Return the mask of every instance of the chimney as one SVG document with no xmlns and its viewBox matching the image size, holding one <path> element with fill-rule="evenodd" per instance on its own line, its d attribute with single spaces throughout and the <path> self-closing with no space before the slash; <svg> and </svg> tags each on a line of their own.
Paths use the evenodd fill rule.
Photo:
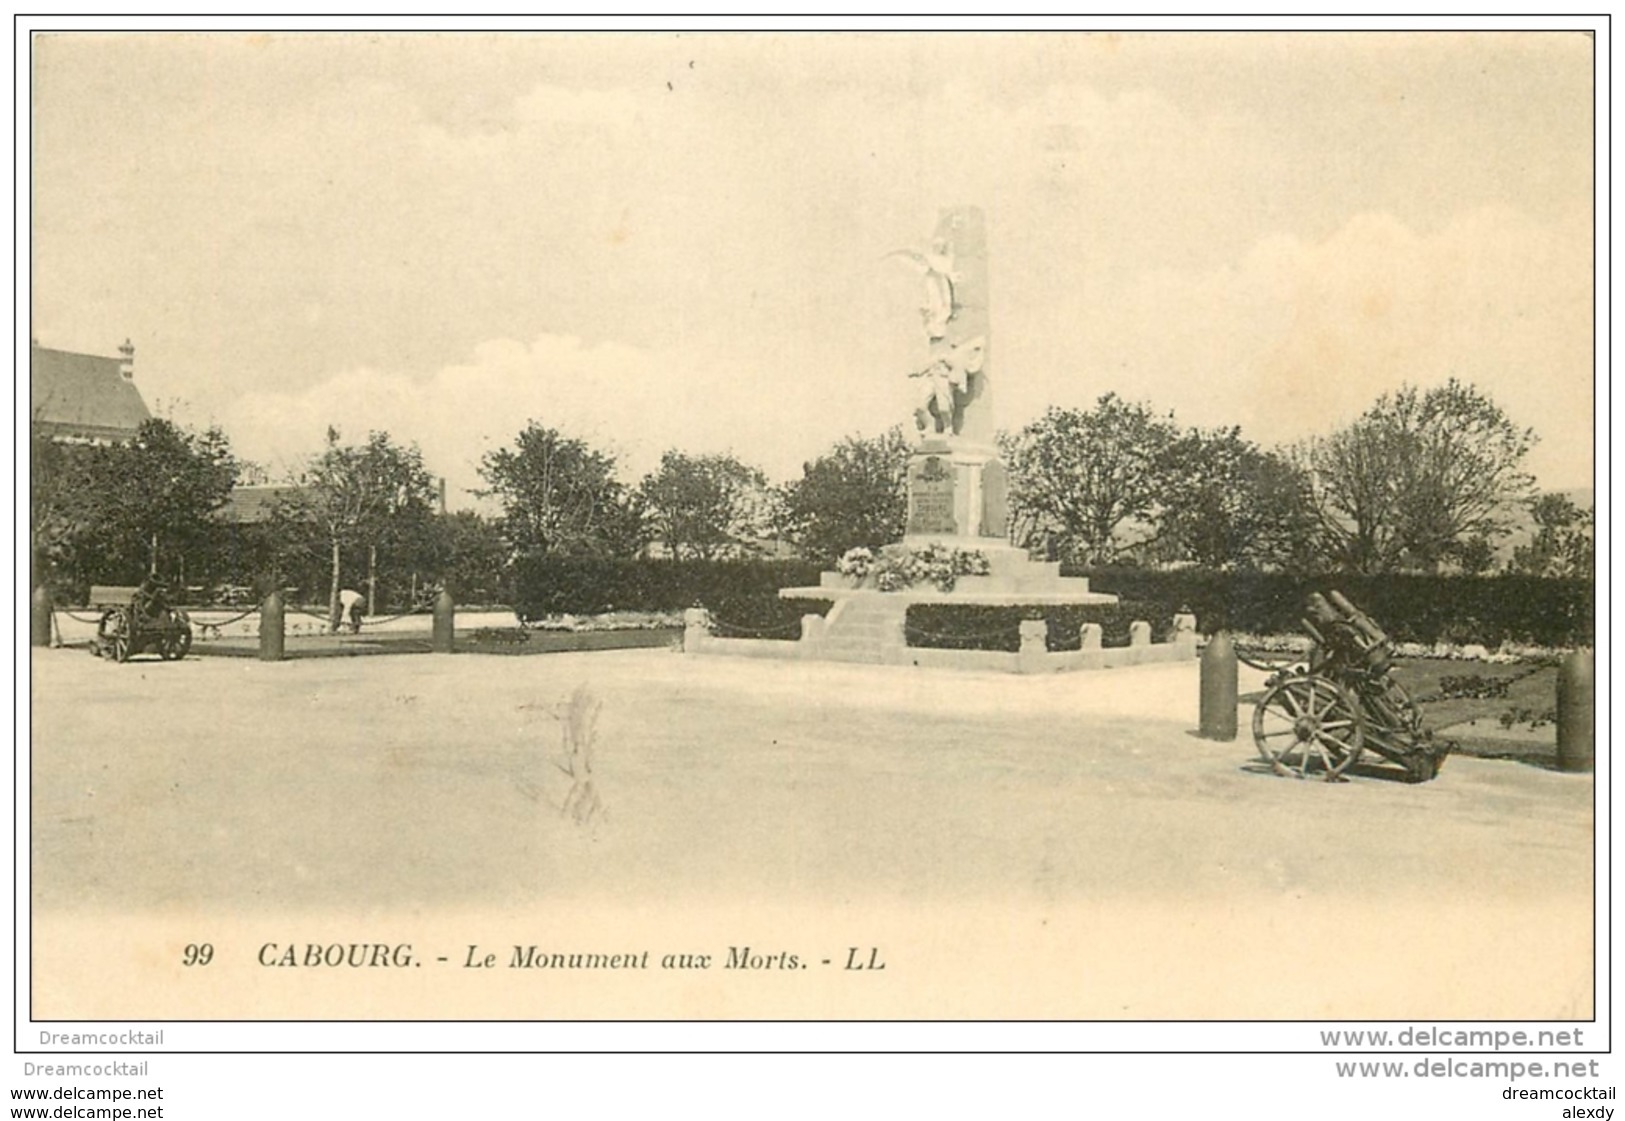
<svg viewBox="0 0 1625 1121">
<path fill-rule="evenodd" d="M 120 375 L 126 380 L 133 380 L 133 366 L 135 350 L 130 339 L 128 337 L 118 349 L 121 356 L 119 368 Z"/>
</svg>

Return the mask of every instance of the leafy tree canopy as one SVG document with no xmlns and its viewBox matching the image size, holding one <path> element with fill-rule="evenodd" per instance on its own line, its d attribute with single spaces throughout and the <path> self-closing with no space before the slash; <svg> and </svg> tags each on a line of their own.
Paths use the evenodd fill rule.
<svg viewBox="0 0 1625 1121">
<path fill-rule="evenodd" d="M 855 546 L 874 548 L 901 540 L 905 529 L 907 510 L 906 473 L 910 450 L 899 426 L 873 438 L 847 436 L 825 454 L 804 465 L 802 476 L 782 489 L 779 514 L 780 530 L 810 559 L 831 562 Z"/>
<path fill-rule="evenodd" d="M 1215 569 L 1240 568 L 1301 571 L 1314 567 L 1313 541 L 1316 522 L 1309 501 L 1308 482 L 1299 468 L 1283 456 L 1262 449 L 1241 437 L 1238 427 L 1207 432 L 1193 429 L 1168 444 L 1158 465 L 1159 489 L 1153 521 L 1156 528 L 1155 553 L 1160 559 L 1184 561 Z"/>
<path fill-rule="evenodd" d="M 1111 564 L 1122 553 L 1144 543 L 1148 534 L 1126 541 L 1119 534 L 1133 523 L 1148 524 L 1161 494 L 1164 457 L 1179 435 L 1171 414 L 1159 414 L 1146 404 L 1126 401 L 1108 392 L 1089 410 L 1050 408 L 1040 419 L 1001 441 L 1011 476 L 1012 538 L 1029 548 L 1047 539 L 1060 554 L 1091 564 Z"/>
<path fill-rule="evenodd" d="M 32 530 L 36 556 L 61 577 L 77 581 L 133 581 L 149 570 L 171 579 L 178 577 L 187 552 L 204 548 L 211 529 L 210 515 L 226 501 L 237 477 L 238 463 L 224 434 L 217 427 L 194 433 L 163 417 L 144 420 L 132 441 L 121 445 L 61 445 L 36 431 L 32 440 Z"/>
<path fill-rule="evenodd" d="M 1507 569 L 1512 572 L 1531 575 L 1591 579 L 1594 575 L 1595 527 L 1593 510 L 1580 508 L 1564 494 L 1550 493 L 1531 499 L 1528 508 L 1536 528 L 1531 542 L 1515 548 Z"/>
<path fill-rule="evenodd" d="M 502 504 L 504 529 L 517 552 L 527 554 L 635 556 L 642 544 L 641 512 L 638 501 L 617 478 L 616 458 L 532 420 L 518 435 L 513 446 L 485 454 L 479 471 L 489 488 L 476 492 L 483 497 L 494 497 Z"/>
<path fill-rule="evenodd" d="M 638 491 L 652 537 L 663 542 L 672 556 L 710 559 L 723 555 L 755 552 L 768 522 L 768 492 L 765 474 L 730 455 L 693 456 L 671 449 L 663 455 L 659 469 L 643 481 Z"/>
<path fill-rule="evenodd" d="M 1533 430 L 1516 425 L 1490 397 L 1478 388 L 1453 380 L 1425 392 L 1411 385 L 1383 396 L 1354 423 L 1328 437 L 1311 441 L 1299 451 L 1299 460 L 1308 470 L 1324 553 L 1337 565 L 1356 572 L 1435 571 L 1445 562 L 1464 557 L 1475 539 L 1493 540 L 1509 531 L 1511 505 L 1526 499 L 1534 483 L 1521 464 L 1536 440 Z"/>
<path fill-rule="evenodd" d="M 413 537 L 435 509 L 436 482 L 426 469 L 417 446 L 398 446 L 386 432 L 371 432 L 363 444 L 343 444 L 338 430 L 329 426 L 324 451 L 311 462 L 298 480 L 300 485 L 285 499 L 276 515 L 277 537 L 293 547 L 325 552 L 329 558 L 329 614 L 336 628 L 346 549 L 356 547 L 390 547 Z"/>
</svg>

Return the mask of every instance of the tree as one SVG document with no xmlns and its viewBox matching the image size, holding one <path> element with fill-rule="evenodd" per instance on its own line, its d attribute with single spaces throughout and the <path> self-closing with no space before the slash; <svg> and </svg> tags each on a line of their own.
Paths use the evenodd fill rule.
<svg viewBox="0 0 1625 1121">
<path fill-rule="evenodd" d="M 207 547 L 210 515 L 227 501 L 237 476 L 237 464 L 224 434 L 216 427 L 192 434 L 166 419 L 152 418 L 142 423 L 133 442 L 114 457 L 125 478 L 119 501 L 131 533 L 145 538 L 149 545 L 149 570 L 156 573 L 166 552 L 182 562 L 189 548 Z M 171 574 L 181 576 L 178 565 Z"/>
<path fill-rule="evenodd" d="M 1107 564 L 1149 540 L 1149 532 L 1132 542 L 1120 540 L 1119 533 L 1128 523 L 1148 524 L 1162 490 L 1160 477 L 1165 454 L 1178 435 L 1171 415 L 1158 415 L 1146 404 L 1127 402 L 1108 392 L 1088 411 L 1051 407 L 1039 420 L 1001 441 L 1011 475 L 1010 496 L 1012 539 L 1029 547 L 1046 540 L 1059 552 L 1089 564 Z"/>
<path fill-rule="evenodd" d="M 658 471 L 644 479 L 638 490 L 652 537 L 664 542 L 671 556 L 710 559 L 723 554 L 754 551 L 765 530 L 767 510 L 767 482 L 763 473 L 730 455 L 691 456 L 673 449 L 664 453 Z"/>
<path fill-rule="evenodd" d="M 1308 469 L 1323 548 L 1331 561 L 1354 572 L 1436 571 L 1444 561 L 1461 558 L 1473 538 L 1492 540 L 1510 531 L 1509 506 L 1527 496 L 1534 480 L 1519 468 L 1536 439 L 1532 430 L 1516 426 L 1487 394 L 1454 380 L 1424 392 L 1410 386 L 1383 396 L 1352 425 L 1328 437 L 1312 440 L 1300 452 L 1300 462 Z"/>
<path fill-rule="evenodd" d="M 147 572 L 178 580 L 186 576 L 187 556 L 201 559 L 212 546 L 212 513 L 224 503 L 235 482 L 238 466 L 225 435 L 215 427 L 196 434 L 164 418 L 148 418 L 128 444 L 63 446 L 36 430 L 31 440 L 31 529 L 36 557 L 43 567 L 68 580 L 113 579 L 134 582 Z"/>
<path fill-rule="evenodd" d="M 396 574 L 386 583 L 391 602 L 414 603 L 421 584 L 434 575 L 454 591 L 460 603 L 504 603 L 504 585 L 513 552 L 499 524 L 469 510 L 437 514 L 414 525 L 411 536 L 400 541 L 394 550 Z"/>
<path fill-rule="evenodd" d="M 1212 569 L 1238 568 L 1304 570 L 1313 566 L 1313 543 L 1316 521 L 1309 500 L 1308 482 L 1301 470 L 1283 456 L 1263 450 L 1241 438 L 1238 427 L 1205 432 L 1194 428 L 1168 445 L 1157 467 L 1159 487 L 1154 515 L 1156 555 L 1161 559 L 1188 561 Z"/>
<path fill-rule="evenodd" d="M 1515 548 L 1507 569 L 1515 573 L 1542 576 L 1589 579 L 1594 578 L 1594 511 L 1580 508 L 1563 494 L 1553 493 L 1538 496 L 1529 502 L 1528 509 L 1537 529 L 1530 543 Z"/>
<path fill-rule="evenodd" d="M 875 438 L 847 436 L 825 454 L 804 465 L 802 477 L 787 484 L 780 493 L 779 528 L 810 559 L 831 562 L 855 546 L 874 548 L 901 540 L 905 530 L 907 514 L 907 467 L 911 451 L 900 427 L 895 426 Z"/>
<path fill-rule="evenodd" d="M 288 498 L 276 518 L 285 525 L 304 526 L 329 556 L 329 620 L 336 631 L 340 620 L 339 596 L 346 550 L 386 548 L 412 538 L 433 512 L 437 489 L 415 445 L 401 448 L 387 433 L 371 432 L 363 445 L 343 445 L 338 430 L 328 427 L 325 451 L 310 463 L 299 482 L 301 487 Z"/>
<path fill-rule="evenodd" d="M 30 485 L 30 524 L 34 574 L 33 585 L 53 577 L 65 581 L 77 581 L 79 574 L 79 548 L 104 516 L 100 496 L 93 482 L 91 455 L 98 449 L 65 446 L 51 439 L 36 425 L 31 436 Z"/>
<path fill-rule="evenodd" d="M 642 519 L 638 501 L 616 477 L 617 465 L 614 456 L 591 449 L 586 443 L 531 421 L 516 439 L 514 446 L 485 454 L 479 472 L 489 486 L 476 494 L 499 499 L 504 511 L 503 528 L 518 553 L 533 554 L 634 556 L 642 546 Z"/>
</svg>

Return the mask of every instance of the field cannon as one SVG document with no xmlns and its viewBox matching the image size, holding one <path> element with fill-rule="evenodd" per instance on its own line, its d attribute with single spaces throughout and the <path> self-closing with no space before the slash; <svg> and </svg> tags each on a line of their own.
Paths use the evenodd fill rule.
<svg viewBox="0 0 1625 1121">
<path fill-rule="evenodd" d="M 150 582 L 139 587 L 119 586 L 92 586 L 89 604 L 100 612 L 96 636 L 90 647 L 92 654 L 122 663 L 142 652 L 156 653 L 164 660 L 178 660 L 185 657 L 192 644 L 192 629 L 187 612 L 170 606 L 159 588 Z"/>
<path fill-rule="evenodd" d="M 1430 730 L 1423 727 L 1421 712 L 1402 685 L 1392 677 L 1392 642 L 1376 623 L 1337 591 L 1310 595 L 1301 626 L 1313 644 L 1307 663 L 1275 667 L 1253 715 L 1253 734 L 1259 750 L 1277 773 L 1301 778 L 1313 775 L 1337 782 L 1367 750 L 1404 769 L 1408 781 L 1421 782 L 1434 778 L 1453 745 L 1445 740 L 1435 741 Z"/>
</svg>

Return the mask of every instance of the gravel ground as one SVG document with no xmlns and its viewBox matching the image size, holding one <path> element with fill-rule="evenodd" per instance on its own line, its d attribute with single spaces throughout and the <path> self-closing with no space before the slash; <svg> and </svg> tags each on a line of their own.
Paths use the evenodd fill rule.
<svg viewBox="0 0 1625 1121">
<path fill-rule="evenodd" d="M 741 937 L 857 939 L 882 933 L 918 974 L 894 964 L 885 1000 L 854 1005 L 861 1014 L 1109 1017 L 1589 1016 L 1591 1005 L 1593 779 L 1499 761 L 1452 759 L 1439 780 L 1419 787 L 1369 776 L 1339 785 L 1279 779 L 1254 761 L 1251 745 L 1196 739 L 1197 667 L 1192 664 L 1034 677 L 690 657 L 654 650 L 555 655 L 540 659 L 434 656 L 277 663 L 204 659 L 116 666 L 70 650 L 44 650 L 33 656 L 32 885 L 40 989 L 78 1016 L 88 1007 L 123 1015 L 156 1006 L 246 1014 L 355 997 L 344 985 L 301 996 L 251 973 L 207 994 L 120 988 L 95 971 L 130 968 L 116 951 L 88 973 L 78 951 L 107 924 L 190 932 L 189 915 L 244 940 L 362 927 L 514 943 L 538 930 L 591 932 L 610 922 L 728 941 L 704 915 L 731 914 Z M 570 793 L 559 718 L 581 685 L 602 702 L 592 761 L 601 811 L 582 824 L 561 811 Z M 704 989 L 683 1015 L 841 1014 L 843 996 L 757 989 L 728 1001 Z M 675 998 L 661 988 L 554 994 L 586 1015 L 645 1014 Z M 519 997 L 459 988 L 439 994 L 437 1008 L 484 1015 Z M 366 995 L 377 1014 L 421 1014 L 421 992 Z M 941 982 L 949 961 L 973 967 L 950 986 Z"/>
</svg>

